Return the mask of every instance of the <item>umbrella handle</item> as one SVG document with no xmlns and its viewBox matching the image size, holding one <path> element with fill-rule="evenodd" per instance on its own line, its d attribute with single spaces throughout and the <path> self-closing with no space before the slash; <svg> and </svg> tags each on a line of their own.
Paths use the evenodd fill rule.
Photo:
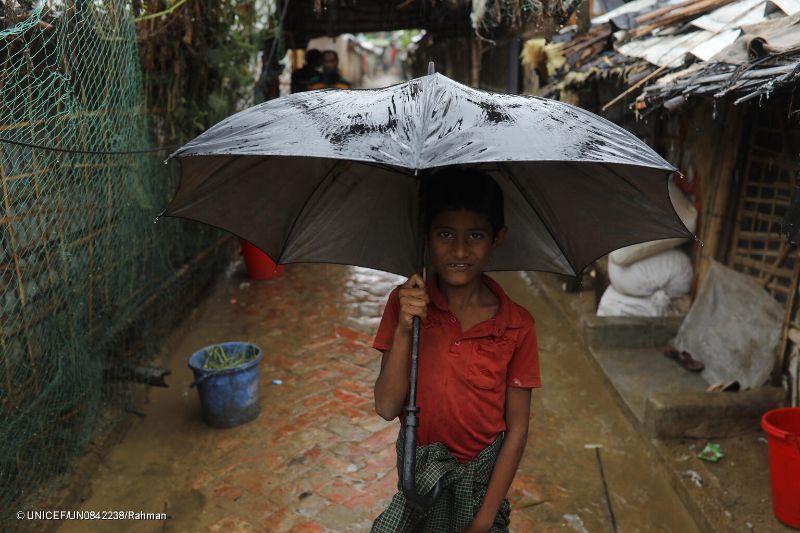
<svg viewBox="0 0 800 533">
<path fill-rule="evenodd" d="M 415 479 L 416 433 L 418 425 L 418 415 L 419 409 L 416 405 L 416 393 L 418 361 L 420 330 L 420 317 L 414 316 L 412 326 L 412 341 L 410 378 L 408 404 L 405 408 L 403 459 L 401 481 L 402 491 L 407 500 L 416 507 L 425 508 L 429 507 L 440 494 L 442 487 L 442 479 L 438 480 L 435 485 L 427 495 L 420 495 L 416 492 Z"/>
<path fill-rule="evenodd" d="M 416 407 L 406 406 L 406 422 L 404 428 L 404 452 L 402 470 L 402 490 L 406 500 L 414 506 L 420 508 L 425 509 L 431 506 L 441 492 L 443 483 L 440 478 L 431 490 L 425 495 L 421 495 L 416 492 L 415 479 L 415 468 L 416 434 L 418 421 L 415 412 L 420 410 Z"/>
</svg>

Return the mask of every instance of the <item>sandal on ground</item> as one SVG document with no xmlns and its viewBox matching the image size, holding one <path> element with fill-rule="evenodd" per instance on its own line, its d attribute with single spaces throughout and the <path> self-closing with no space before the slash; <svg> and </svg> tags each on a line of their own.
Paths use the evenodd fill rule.
<svg viewBox="0 0 800 533">
<path fill-rule="evenodd" d="M 675 361 L 687 370 L 694 372 L 701 372 L 704 368 L 704 364 L 700 361 L 693 359 L 689 353 L 685 351 L 680 351 L 673 348 L 669 348 L 664 351 L 664 355 Z"/>
</svg>

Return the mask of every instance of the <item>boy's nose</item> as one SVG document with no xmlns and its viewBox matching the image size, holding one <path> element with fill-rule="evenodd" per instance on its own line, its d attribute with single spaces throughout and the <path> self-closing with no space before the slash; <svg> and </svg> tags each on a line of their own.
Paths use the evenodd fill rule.
<svg viewBox="0 0 800 533">
<path fill-rule="evenodd" d="M 464 239 L 456 239 L 455 244 L 455 249 L 454 251 L 455 257 L 459 259 L 464 258 L 468 255 L 468 249 L 467 244 Z"/>
</svg>

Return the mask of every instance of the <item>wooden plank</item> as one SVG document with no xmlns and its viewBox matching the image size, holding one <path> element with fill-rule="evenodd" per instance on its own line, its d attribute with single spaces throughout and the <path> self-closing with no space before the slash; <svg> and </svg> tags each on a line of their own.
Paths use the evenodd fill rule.
<svg viewBox="0 0 800 533">
<path fill-rule="evenodd" d="M 771 233 L 755 231 L 739 231 L 739 240 L 752 240 L 760 242 L 782 242 L 783 237 L 776 232 L 775 234 Z"/>
<path fill-rule="evenodd" d="M 767 197 L 761 196 L 754 196 L 745 194 L 743 198 L 744 201 L 751 202 L 762 205 L 772 205 L 772 203 L 788 207 L 789 203 L 789 197 L 784 198 L 777 196 L 771 196 Z M 768 187 L 764 186 L 762 189 Z"/>
<path fill-rule="evenodd" d="M 750 267 L 757 270 L 769 273 L 776 277 L 789 278 L 793 272 L 789 269 L 779 267 L 775 267 L 768 263 L 745 256 L 739 256 L 734 259 L 734 262 L 744 266 Z"/>
<path fill-rule="evenodd" d="M 756 211 L 752 210 L 745 209 L 740 212 L 745 217 L 749 217 L 755 219 L 759 221 L 768 221 L 772 223 L 779 224 L 782 222 L 783 218 L 782 216 L 775 215 Z"/>
</svg>

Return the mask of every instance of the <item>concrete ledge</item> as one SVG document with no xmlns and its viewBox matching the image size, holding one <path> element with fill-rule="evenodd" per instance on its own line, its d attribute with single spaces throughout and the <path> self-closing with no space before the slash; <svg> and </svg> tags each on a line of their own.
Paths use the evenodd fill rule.
<svg viewBox="0 0 800 533">
<path fill-rule="evenodd" d="M 665 346 L 676 334 L 683 320 L 684 316 L 655 318 L 635 317 L 600 317 L 593 315 L 583 315 L 581 319 L 581 325 L 587 344 L 594 348 L 613 348 L 658 347 Z"/>
<path fill-rule="evenodd" d="M 768 386 L 746 391 L 713 393 L 689 391 L 652 393 L 646 400 L 643 426 L 649 436 L 662 439 L 667 438 L 705 438 L 734 436 L 750 432 L 760 431 L 760 419 L 765 412 L 781 406 L 786 398 L 783 388 Z"/>
</svg>

